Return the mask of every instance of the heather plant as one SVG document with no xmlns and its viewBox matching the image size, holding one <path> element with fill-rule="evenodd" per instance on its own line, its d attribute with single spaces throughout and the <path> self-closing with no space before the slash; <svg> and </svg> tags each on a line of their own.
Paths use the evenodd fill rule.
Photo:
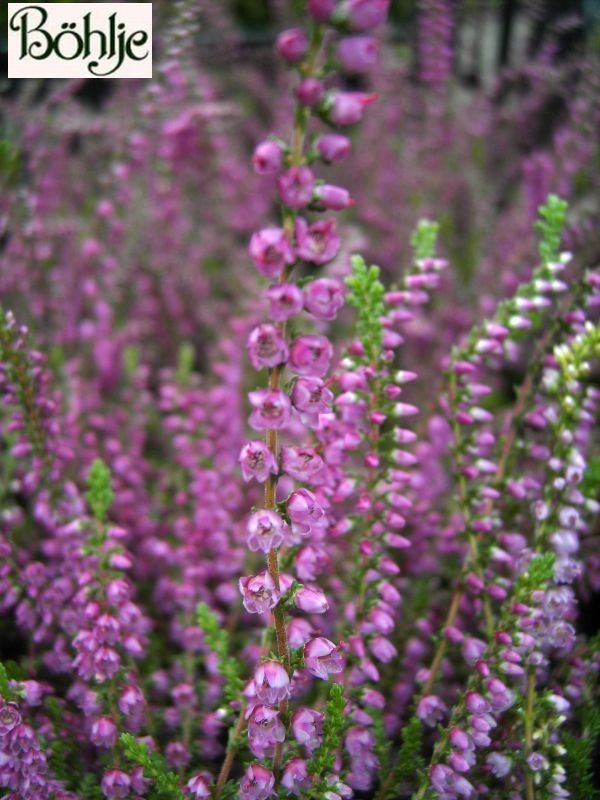
<svg viewBox="0 0 600 800">
<path fill-rule="evenodd" d="M 453 7 L 442 0 L 421 3 L 418 73 L 427 130 L 408 120 L 400 159 L 387 123 L 401 118 L 388 90 L 395 73 L 380 68 L 388 0 L 307 0 L 301 24 L 277 35 L 276 55 L 287 71 L 272 88 L 257 72 L 245 78 L 250 103 L 274 103 L 245 122 L 211 71 L 193 61 L 199 9 L 182 0 L 174 4 L 161 46 L 156 82 L 115 90 L 103 114 L 72 117 L 78 87 L 67 83 L 30 110 L 24 97 L 13 103 L 17 148 L 6 145 L 0 328 L 0 503 L 0 788 L 10 800 L 149 798 L 430 800 L 594 798 L 594 751 L 600 730 L 597 680 L 600 650 L 585 611 L 600 588 L 597 443 L 600 280 L 591 237 L 573 235 L 589 213 L 573 195 L 572 177 L 593 161 L 594 145 L 581 134 L 597 113 L 597 97 L 570 98 L 579 123 L 562 129 L 556 153 L 574 152 L 572 165 L 539 156 L 552 179 L 532 179 L 536 224 L 519 200 L 509 205 L 490 235 L 520 238 L 465 267 L 452 259 L 447 219 L 431 219 L 432 205 L 454 203 L 455 165 L 441 167 L 444 155 L 470 141 L 446 106 L 452 74 Z M 236 48 L 227 13 L 203 2 L 199 19 L 221 31 L 226 48 Z M 433 204 L 413 198 L 418 212 L 410 235 L 401 192 L 435 193 L 446 187 Z M 108 167 L 97 179 L 77 168 L 92 155 Z M 481 303 L 458 304 L 467 287 L 486 289 Z M 495 141 L 491 111 L 485 129 Z"/>
</svg>

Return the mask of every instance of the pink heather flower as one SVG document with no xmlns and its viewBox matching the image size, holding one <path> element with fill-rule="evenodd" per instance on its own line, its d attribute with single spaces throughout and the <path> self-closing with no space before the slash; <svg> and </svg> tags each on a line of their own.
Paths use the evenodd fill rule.
<svg viewBox="0 0 600 800">
<path fill-rule="evenodd" d="M 321 335 L 304 335 L 296 338 L 291 344 L 289 358 L 289 369 L 297 374 L 315 377 L 323 377 L 328 371 L 333 353 L 333 348 L 328 338 Z"/>
<path fill-rule="evenodd" d="M 497 752 L 492 752 L 487 755 L 486 759 L 486 763 L 492 774 L 498 778 L 502 778 L 509 774 L 512 769 L 512 761 L 506 756 Z"/>
<path fill-rule="evenodd" d="M 264 442 L 255 440 L 247 443 L 241 450 L 239 460 L 244 481 L 247 482 L 253 478 L 260 483 L 264 483 L 270 474 L 277 474 L 278 470 L 278 464 L 272 452 Z"/>
<path fill-rule="evenodd" d="M 279 599 L 279 594 L 276 589 L 273 579 L 267 571 L 263 571 L 255 576 L 240 577 L 239 582 L 239 586 L 243 599 L 243 605 L 249 613 L 262 613 L 273 608 L 277 603 Z"/>
<path fill-rule="evenodd" d="M 255 552 L 259 550 L 267 554 L 271 549 L 279 547 L 284 541 L 286 525 L 281 517 L 276 512 L 266 509 L 262 509 L 252 514 L 248 520 L 247 529 L 247 543 L 250 550 Z"/>
<path fill-rule="evenodd" d="M 313 493 L 307 489 L 302 488 L 292 492 L 287 501 L 287 512 L 292 525 L 292 529 L 293 533 L 303 536 L 308 535 L 313 527 L 323 525 L 324 521 L 324 511 L 318 503 Z"/>
<path fill-rule="evenodd" d="M 297 649 L 301 647 L 313 636 L 315 632 L 312 626 L 308 620 L 303 618 L 295 618 L 290 621 L 288 625 L 288 640 L 290 647 Z"/>
<path fill-rule="evenodd" d="M 290 208 L 297 209 L 303 208 L 309 204 L 312 198 L 314 186 L 314 177 L 310 168 L 306 167 L 298 167 L 296 166 L 291 168 L 279 177 L 277 183 L 279 193 L 283 203 Z"/>
<path fill-rule="evenodd" d="M 306 759 L 296 757 L 288 760 L 284 768 L 281 780 L 281 785 L 289 792 L 297 796 L 299 796 L 312 785 L 312 781 L 308 772 Z"/>
<path fill-rule="evenodd" d="M 317 22 L 328 22 L 335 7 L 337 0 L 308 0 L 308 12 Z"/>
<path fill-rule="evenodd" d="M 290 695 L 290 680 L 286 670 L 282 664 L 276 661 L 265 661 L 258 665 L 254 673 L 254 680 L 256 695 L 258 699 L 268 704 L 275 705 Z"/>
<path fill-rule="evenodd" d="M 294 603 L 296 607 L 308 614 L 321 614 L 326 613 L 329 608 L 329 604 L 325 595 L 321 589 L 315 586 L 304 586 L 297 590 L 294 596 Z"/>
<path fill-rule="evenodd" d="M 340 17 L 352 30 L 360 32 L 373 29 L 384 23 L 387 17 L 390 0 L 344 0 L 339 10 Z"/>
<path fill-rule="evenodd" d="M 327 134 L 320 137 L 316 142 L 316 148 L 323 161 L 328 163 L 338 161 L 346 158 L 351 148 L 351 142 L 349 138 L 340 134 Z"/>
<path fill-rule="evenodd" d="M 344 660 L 339 648 L 335 646 L 333 642 L 323 637 L 318 637 L 306 643 L 303 649 L 304 664 L 307 670 L 316 677 L 326 680 L 329 674 L 337 674 L 343 671 L 344 667 Z"/>
<path fill-rule="evenodd" d="M 255 171 L 259 174 L 268 174 L 276 172 L 280 169 L 283 163 L 283 151 L 280 145 L 273 141 L 268 140 L 258 144 L 253 153 L 252 160 Z"/>
<path fill-rule="evenodd" d="M 266 292 L 266 296 L 269 302 L 269 312 L 272 319 L 279 322 L 282 322 L 300 313 L 303 307 L 304 299 L 301 289 L 294 284 L 285 283 L 281 283 L 270 287 Z"/>
<path fill-rule="evenodd" d="M 250 360 L 255 369 L 259 370 L 265 367 L 270 368 L 286 362 L 289 354 L 288 347 L 285 340 L 276 326 L 265 323 L 254 328 L 249 337 L 247 347 Z"/>
<path fill-rule="evenodd" d="M 426 695 L 419 701 L 416 712 L 417 716 L 428 725 L 433 727 L 444 718 L 447 709 L 445 703 L 438 697 L 434 695 Z"/>
<path fill-rule="evenodd" d="M 383 663 L 390 663 L 397 655 L 397 651 L 394 645 L 386 638 L 382 636 L 374 636 L 369 643 L 369 647 L 374 656 Z"/>
<path fill-rule="evenodd" d="M 101 717 L 93 722 L 91 729 L 90 736 L 92 743 L 98 747 L 111 748 L 116 743 L 117 733 L 117 728 L 113 720 L 108 717 Z"/>
<path fill-rule="evenodd" d="M 275 779 L 272 772 L 259 764 L 252 764 L 246 770 L 240 782 L 240 800 L 265 800 L 273 794 L 273 790 L 275 783 Z"/>
<path fill-rule="evenodd" d="M 326 113 L 329 119 L 333 124 L 341 126 L 349 126 L 357 123 L 362 119 L 365 107 L 374 102 L 377 98 L 377 94 L 369 94 L 361 92 L 335 92 L 330 95 L 330 104 L 327 109 Z"/>
<path fill-rule="evenodd" d="M 323 461 L 313 448 L 305 447 L 290 447 L 282 447 L 282 466 L 284 471 L 291 477 L 299 481 L 308 481 L 323 468 Z"/>
<path fill-rule="evenodd" d="M 206 800 L 211 797 L 212 794 L 208 777 L 204 777 L 203 775 L 195 775 L 187 781 L 186 785 L 187 793 L 195 800 Z"/>
<path fill-rule="evenodd" d="M 327 184 L 323 184 L 315 188 L 313 196 L 313 204 L 320 210 L 327 210 L 340 211 L 354 205 L 354 201 L 347 190 L 339 186 Z"/>
<path fill-rule="evenodd" d="M 286 266 L 291 265 L 295 261 L 293 250 L 284 230 L 280 228 L 265 228 L 252 235 L 249 246 L 249 253 L 258 270 L 265 278 L 278 279 Z"/>
<path fill-rule="evenodd" d="M 300 82 L 296 89 L 296 95 L 300 103 L 308 107 L 311 107 L 319 103 L 323 98 L 325 94 L 325 89 L 323 83 L 315 77 L 307 77 Z"/>
<path fill-rule="evenodd" d="M 248 735 L 250 742 L 260 749 L 267 749 L 285 740 L 285 727 L 279 718 L 279 712 L 274 708 L 268 705 L 260 704 L 255 706 L 248 721 Z"/>
<path fill-rule="evenodd" d="M 289 63 L 296 63 L 302 60 L 307 53 L 309 44 L 308 39 L 304 30 L 300 28 L 292 28 L 280 33 L 276 41 L 276 47 L 281 57 Z"/>
<path fill-rule="evenodd" d="M 283 427 L 289 422 L 291 413 L 291 403 L 289 398 L 281 389 L 261 389 L 250 392 L 248 396 L 251 404 L 255 408 L 248 421 L 255 430 L 278 429 Z"/>
<path fill-rule="evenodd" d="M 312 753 L 321 743 L 323 735 L 323 730 L 324 714 L 309 708 L 301 707 L 292 714 L 291 723 L 292 734 L 298 743 L 306 748 L 309 753 Z"/>
<path fill-rule="evenodd" d="M 118 800 L 125 797 L 129 794 L 130 786 L 130 777 L 123 771 L 116 769 L 110 769 L 104 775 L 101 784 L 102 792 L 108 800 Z"/>
<path fill-rule="evenodd" d="M 118 706 L 121 712 L 126 716 L 130 716 L 138 713 L 143 708 L 144 702 L 144 697 L 140 689 L 137 686 L 127 685 L 120 695 L 118 701 Z"/>
<path fill-rule="evenodd" d="M 468 711 L 477 715 L 484 714 L 490 711 L 490 703 L 482 696 L 475 692 L 467 692 L 465 696 L 465 704 Z"/>
<path fill-rule="evenodd" d="M 305 424 L 315 428 L 318 424 L 318 415 L 329 411 L 333 400 L 333 394 L 330 390 L 326 388 L 324 382 L 319 378 L 305 377 L 301 377 L 294 384 L 291 395 L 292 404 L 301 414 L 306 415 Z"/>
<path fill-rule="evenodd" d="M 338 235 L 335 219 L 323 220 L 310 225 L 302 218 L 297 218 L 295 225 L 296 247 L 296 254 L 298 258 L 318 264 L 324 264 L 332 260 L 337 254 L 341 245 L 341 241 Z"/>
<path fill-rule="evenodd" d="M 338 45 L 337 50 L 337 56 L 344 71 L 351 73 L 362 73 L 370 71 L 377 64 L 378 58 L 379 46 L 377 40 L 369 36 L 353 36 L 341 40 Z"/>
<path fill-rule="evenodd" d="M 306 310 L 318 319 L 325 320 L 333 320 L 344 303 L 344 286 L 338 281 L 333 279 L 321 278 L 310 282 L 304 289 L 304 303 Z"/>
</svg>

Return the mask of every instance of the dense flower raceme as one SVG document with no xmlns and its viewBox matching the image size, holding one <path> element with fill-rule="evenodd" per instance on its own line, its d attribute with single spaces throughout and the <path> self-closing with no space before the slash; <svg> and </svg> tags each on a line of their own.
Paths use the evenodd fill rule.
<svg viewBox="0 0 600 800">
<path fill-rule="evenodd" d="M 196 62 L 195 44 L 213 29 L 233 59 L 237 35 L 222 4 L 177 0 L 157 51 L 155 82 L 118 82 L 98 112 L 84 113 L 79 84 L 62 83 L 31 106 L 25 92 L 8 101 L 19 152 L 3 147 L 0 276 L 4 310 L 0 316 L 1 554 L 0 793 L 13 800 L 167 797 L 256 800 L 284 795 L 316 799 L 558 798 L 589 796 L 589 755 L 597 728 L 591 708 L 599 662 L 585 608 L 599 588 L 597 439 L 599 271 L 585 269 L 595 236 L 586 221 L 592 202 L 597 108 L 593 75 L 578 61 L 557 62 L 548 49 L 534 66 L 513 69 L 456 115 L 451 96 L 457 6 L 441 0 L 418 3 L 415 74 L 399 71 L 381 34 L 388 0 L 306 0 L 305 28 L 295 25 L 277 37 L 276 54 L 289 79 L 273 82 L 271 68 L 234 71 L 238 84 Z M 563 98 L 565 113 L 542 144 L 530 138 L 561 75 L 569 73 L 574 90 Z M 414 219 L 414 212 L 443 210 L 439 258 L 436 223 Z M 538 266 L 532 270 L 533 216 L 540 204 Z M 381 272 L 351 252 L 376 252 Z M 570 212 L 549 190 L 578 198 Z M 92 178 L 81 165 L 92 159 L 105 167 Z M 487 177 L 472 204 L 474 174 Z M 531 86 L 525 97 L 511 97 L 515 86 Z"/>
</svg>

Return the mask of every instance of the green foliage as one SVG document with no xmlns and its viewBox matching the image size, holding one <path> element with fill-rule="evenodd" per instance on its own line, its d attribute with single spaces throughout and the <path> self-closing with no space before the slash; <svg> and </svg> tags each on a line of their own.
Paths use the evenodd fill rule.
<svg viewBox="0 0 600 800">
<path fill-rule="evenodd" d="M 544 205 L 539 207 L 538 211 L 540 219 L 534 224 L 540 235 L 539 252 L 542 263 L 547 264 L 558 260 L 561 237 L 565 223 L 566 213 L 568 206 L 567 202 L 555 195 L 550 194 Z"/>
<path fill-rule="evenodd" d="M 598 800 L 600 796 L 600 790 L 595 784 L 594 777 L 593 758 L 596 744 L 600 736 L 600 708 L 588 705 L 583 707 L 583 734 L 577 737 L 570 733 L 562 733 L 561 742 L 566 751 L 564 758 L 564 763 L 568 778 L 568 787 L 572 800 Z"/>
<path fill-rule="evenodd" d="M 97 777 L 91 773 L 86 773 L 80 782 L 77 788 L 77 796 L 83 800 L 104 800 L 104 795 L 98 783 Z"/>
<path fill-rule="evenodd" d="M 436 253 L 436 249 L 439 230 L 439 223 L 425 219 L 420 219 L 410 241 L 414 252 L 415 260 L 419 260 L 434 257 Z"/>
<path fill-rule="evenodd" d="M 320 745 L 314 752 L 308 764 L 309 773 L 315 775 L 325 775 L 330 772 L 334 764 L 336 751 L 340 745 L 345 725 L 345 718 L 344 711 L 346 703 L 343 687 L 339 684 L 333 683 L 330 688 L 329 699 L 326 705 L 323 727 L 323 739 Z"/>
<path fill-rule="evenodd" d="M 587 466 L 581 486 L 581 490 L 587 497 L 596 498 L 600 493 L 600 456 L 591 459 Z"/>
<path fill-rule="evenodd" d="M 86 494 L 86 498 L 93 514 L 94 518 L 100 522 L 104 522 L 108 511 L 114 500 L 114 493 L 112 487 L 112 480 L 110 470 L 102 460 L 96 459 L 92 465 L 88 477 L 88 490 Z"/>
<path fill-rule="evenodd" d="M 5 700 L 13 700 L 15 697 L 15 693 L 9 684 L 9 675 L 7 670 L 4 664 L 0 662 L 0 696 Z"/>
<path fill-rule="evenodd" d="M 195 350 L 193 345 L 189 342 L 183 342 L 179 348 L 176 375 L 178 382 L 185 382 L 193 371 L 195 358 Z"/>
<path fill-rule="evenodd" d="M 549 552 L 543 554 L 537 555 L 532 559 L 526 572 L 519 576 L 516 586 L 515 592 L 518 597 L 527 597 L 533 592 L 544 587 L 549 580 L 553 577 L 555 557 L 554 553 Z"/>
<path fill-rule="evenodd" d="M 421 754 L 422 744 L 422 723 L 414 715 L 402 730 L 402 739 L 397 760 L 391 778 L 386 781 L 386 775 L 382 776 L 383 784 L 386 788 L 385 793 L 381 795 L 381 800 L 391 800 L 399 796 L 399 789 L 405 783 L 413 780 L 420 775 L 424 774 L 425 762 Z"/>
<path fill-rule="evenodd" d="M 349 304 L 355 307 L 358 311 L 357 332 L 366 354 L 371 363 L 376 362 L 380 356 L 382 337 L 382 326 L 380 318 L 384 313 L 385 308 L 383 303 L 384 287 L 379 278 L 380 270 L 376 265 L 368 267 L 361 255 L 354 255 L 351 259 L 353 274 L 346 279 L 346 283 L 350 290 L 347 300 Z"/>
<path fill-rule="evenodd" d="M 144 776 L 152 780 L 154 784 L 148 795 L 156 800 L 183 800 L 184 797 L 177 774 L 169 770 L 164 760 L 159 754 L 150 752 L 146 744 L 138 742 L 133 735 L 124 732 L 120 737 L 120 741 L 127 759 L 134 763 L 143 767 Z"/>
<path fill-rule="evenodd" d="M 223 694 L 226 701 L 230 702 L 239 698 L 244 685 L 241 673 L 241 664 L 234 658 L 229 655 L 229 635 L 221 626 L 216 616 L 206 604 L 200 603 L 197 608 L 197 618 L 198 624 L 204 633 L 206 642 L 218 658 L 219 672 L 224 678 Z"/>
<path fill-rule="evenodd" d="M 18 150 L 5 138 L 0 141 L 0 174 L 10 186 L 14 184 L 19 174 L 21 160 Z"/>
</svg>

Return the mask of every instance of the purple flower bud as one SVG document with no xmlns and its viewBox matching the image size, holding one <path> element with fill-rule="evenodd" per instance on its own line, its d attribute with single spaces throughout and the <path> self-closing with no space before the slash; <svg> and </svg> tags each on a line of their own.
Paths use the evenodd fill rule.
<svg viewBox="0 0 600 800">
<path fill-rule="evenodd" d="M 102 792 L 108 800 L 118 800 L 125 797 L 129 794 L 130 786 L 130 777 L 124 772 L 118 769 L 110 769 L 103 776 L 101 784 Z"/>
<path fill-rule="evenodd" d="M 492 752 L 487 755 L 486 759 L 486 763 L 493 775 L 499 778 L 502 778 L 509 774 L 512 768 L 512 761 L 506 756 L 497 752 Z"/>
<path fill-rule="evenodd" d="M 290 680 L 286 670 L 281 663 L 274 661 L 266 661 L 259 664 L 256 669 L 254 675 L 254 681 L 256 692 L 256 696 L 265 703 L 273 705 L 277 704 L 290 695 Z"/>
<path fill-rule="evenodd" d="M 290 447 L 282 447 L 282 466 L 284 471 L 291 477 L 299 481 L 304 481 L 309 482 L 323 468 L 323 461 L 313 448 L 307 447 Z"/>
<path fill-rule="evenodd" d="M 301 377 L 294 384 L 291 395 L 291 399 L 295 408 L 304 415 L 303 421 L 309 426 L 314 427 L 318 426 L 318 421 L 319 414 L 325 413 L 330 410 L 333 394 L 330 390 L 326 388 L 324 383 L 320 378 L 306 377 Z"/>
<path fill-rule="evenodd" d="M 321 589 L 315 586 L 304 586 L 296 592 L 294 596 L 294 603 L 296 607 L 308 614 L 321 614 L 326 613 L 329 608 L 329 604 L 325 595 Z"/>
<path fill-rule="evenodd" d="M 323 220 L 310 225 L 302 218 L 297 218 L 295 225 L 296 247 L 296 254 L 298 258 L 318 264 L 324 264 L 332 260 L 337 254 L 341 245 L 341 241 L 337 233 L 336 223 L 335 219 Z"/>
<path fill-rule="evenodd" d="M 385 22 L 390 4 L 390 0 L 346 0 L 341 5 L 339 12 L 340 17 L 352 30 L 361 32 L 362 31 L 370 30 L 377 27 Z"/>
<path fill-rule="evenodd" d="M 469 736 L 459 728 L 453 727 L 450 731 L 449 740 L 452 746 L 460 750 L 468 750 L 472 745 Z"/>
<path fill-rule="evenodd" d="M 383 663 L 390 663 L 397 655 L 397 651 L 394 645 L 386 638 L 382 636 L 374 636 L 369 642 L 369 647 L 374 656 Z"/>
<path fill-rule="evenodd" d="M 209 781 L 208 776 L 199 775 L 195 775 L 187 781 L 186 785 L 187 791 L 194 800 L 208 800 L 212 794 Z"/>
<path fill-rule="evenodd" d="M 312 779 L 308 772 L 307 763 L 303 758 L 293 758 L 288 760 L 284 768 L 281 780 L 281 785 L 287 790 L 293 794 L 299 796 L 312 785 Z"/>
<path fill-rule="evenodd" d="M 279 228 L 266 228 L 253 234 L 250 241 L 249 253 L 259 272 L 266 278 L 277 279 L 286 267 L 295 261 L 292 248 L 284 230 Z"/>
<path fill-rule="evenodd" d="M 338 45 L 337 50 L 337 56 L 343 70 L 349 73 L 362 73 L 370 71 L 377 63 L 378 59 L 379 45 L 375 38 L 368 36 L 353 36 L 341 40 Z"/>
<path fill-rule="evenodd" d="M 272 549 L 279 547 L 284 541 L 287 527 L 282 519 L 276 512 L 266 509 L 262 509 L 252 514 L 248 520 L 247 529 L 247 541 L 249 549 L 254 552 L 259 550 L 267 554 Z"/>
<path fill-rule="evenodd" d="M 249 419 L 250 425 L 256 430 L 279 429 L 283 427 L 289 422 L 291 413 L 291 403 L 289 398 L 281 389 L 261 389 L 250 392 L 248 396 L 251 404 L 254 409 Z"/>
<path fill-rule="evenodd" d="M 304 303 L 306 310 L 318 319 L 327 320 L 333 320 L 344 303 L 344 288 L 340 282 L 333 279 L 322 278 L 313 281 L 304 288 Z"/>
<path fill-rule="evenodd" d="M 243 599 L 244 606 L 249 613 L 262 613 L 274 607 L 277 603 L 279 599 L 279 594 L 277 591 L 273 580 L 268 572 L 264 571 L 255 576 L 250 576 L 239 578 L 239 586 Z"/>
<path fill-rule="evenodd" d="M 113 747 L 116 742 L 117 734 L 117 728 L 113 720 L 107 717 L 101 717 L 93 722 L 91 729 L 90 736 L 92 743 L 98 747 L 109 748 Z"/>
<path fill-rule="evenodd" d="M 244 481 L 248 482 L 253 478 L 260 483 L 264 483 L 270 474 L 277 474 L 278 470 L 277 462 L 272 452 L 264 442 L 260 441 L 251 441 L 242 448 L 240 455 L 239 460 Z"/>
<path fill-rule="evenodd" d="M 419 701 L 416 712 L 417 716 L 430 727 L 435 727 L 436 724 L 443 719 L 446 713 L 446 706 L 442 700 L 437 695 L 426 695 Z"/>
<path fill-rule="evenodd" d="M 297 649 L 301 647 L 313 636 L 315 632 L 312 626 L 308 620 L 301 618 L 296 618 L 291 620 L 288 626 L 288 640 L 290 647 Z"/>
<path fill-rule="evenodd" d="M 375 101 L 379 97 L 375 94 L 369 94 L 362 92 L 336 92 L 329 95 L 326 115 L 333 124 L 341 126 L 349 126 L 357 123 L 362 119 L 365 107 Z"/>
<path fill-rule="evenodd" d="M 337 0 L 308 0 L 308 12 L 317 22 L 328 22 L 335 7 Z"/>
<path fill-rule="evenodd" d="M 345 136 L 338 134 L 327 134 L 320 137 L 316 142 L 316 148 L 323 161 L 329 163 L 345 159 L 351 148 L 351 141 Z"/>
<path fill-rule="evenodd" d="M 300 82 L 296 89 L 296 95 L 300 103 L 308 107 L 311 107 L 321 102 L 325 94 L 325 89 L 322 82 L 316 78 L 312 77 L 307 77 Z"/>
<path fill-rule="evenodd" d="M 21 716 L 17 705 L 13 702 L 4 703 L 1 699 L 0 702 L 0 737 L 5 737 L 21 723 Z"/>
<path fill-rule="evenodd" d="M 276 172 L 282 167 L 283 161 L 283 151 L 280 145 L 273 141 L 268 140 L 258 144 L 253 153 L 252 160 L 255 171 L 259 174 L 268 174 Z"/>
<path fill-rule="evenodd" d="M 285 727 L 279 718 L 279 712 L 274 708 L 265 704 L 260 704 L 255 706 L 248 721 L 248 736 L 250 746 L 254 745 L 259 749 L 267 749 L 285 740 Z"/>
<path fill-rule="evenodd" d="M 144 697 L 140 689 L 136 686 L 132 685 L 127 685 L 121 693 L 118 700 L 118 706 L 121 712 L 126 716 L 131 716 L 140 712 L 144 704 Z"/>
<path fill-rule="evenodd" d="M 275 779 L 272 772 L 259 764 L 252 764 L 246 770 L 240 782 L 240 800 L 265 800 L 272 795 L 275 783 Z"/>
<path fill-rule="evenodd" d="M 273 325 L 265 323 L 254 328 L 249 337 L 247 347 L 250 360 L 253 366 L 257 371 L 265 367 L 270 368 L 286 362 L 289 354 L 288 347 L 281 333 L 277 327 Z"/>
<path fill-rule="evenodd" d="M 301 290 L 295 284 L 281 283 L 270 287 L 266 292 L 266 296 L 269 302 L 269 313 L 273 320 L 282 322 L 298 314 L 303 309 L 304 297 Z"/>
<path fill-rule="evenodd" d="M 303 649 L 304 663 L 307 670 L 316 677 L 326 680 L 329 674 L 337 674 L 343 671 L 344 667 L 344 660 L 339 648 L 334 645 L 331 641 L 323 637 L 318 637 L 306 643 Z"/>
<path fill-rule="evenodd" d="M 324 714 L 309 708 L 301 707 L 292 714 L 291 723 L 292 734 L 298 743 L 306 748 L 309 754 L 313 752 L 321 743 L 323 734 L 323 728 Z"/>
<path fill-rule="evenodd" d="M 333 348 L 329 339 L 321 335 L 304 335 L 296 338 L 291 344 L 288 365 L 290 370 L 299 375 L 304 375 L 314 377 L 322 377 L 327 373 L 333 353 Z"/>
<path fill-rule="evenodd" d="M 313 204 L 320 210 L 327 210 L 340 211 L 354 205 L 354 201 L 347 190 L 341 187 L 327 184 L 323 184 L 315 188 L 313 196 Z"/>
<path fill-rule="evenodd" d="M 280 196 L 284 204 L 290 208 L 299 209 L 308 205 L 312 199 L 314 186 L 314 177 L 310 168 L 293 166 L 278 178 L 277 184 Z"/>
</svg>

